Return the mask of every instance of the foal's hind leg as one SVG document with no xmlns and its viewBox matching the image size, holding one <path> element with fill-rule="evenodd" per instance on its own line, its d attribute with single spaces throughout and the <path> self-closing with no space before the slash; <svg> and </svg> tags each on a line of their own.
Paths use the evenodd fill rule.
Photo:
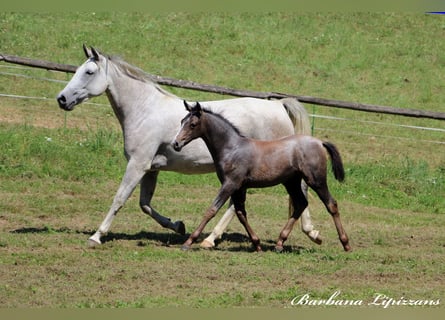
<svg viewBox="0 0 445 320">
<path fill-rule="evenodd" d="M 301 185 L 301 178 L 297 178 L 287 181 L 284 185 L 292 201 L 294 211 L 293 212 L 288 221 L 282 230 L 279 237 L 278 241 L 276 245 L 276 251 L 281 252 L 283 249 L 283 245 L 286 240 L 291 232 L 296 221 L 298 220 L 305 208 L 307 208 L 308 204 L 306 197 L 302 190 Z"/>
<path fill-rule="evenodd" d="M 232 196 L 232 200 L 234 204 L 236 214 L 239 220 L 244 227 L 249 236 L 250 239 L 254 247 L 257 252 L 261 252 L 262 250 L 260 244 L 260 240 L 249 224 L 247 220 L 247 213 L 245 209 L 246 190 L 237 190 Z"/>
<path fill-rule="evenodd" d="M 331 195 L 329 191 L 327 186 L 326 179 L 320 179 L 316 185 L 312 186 L 310 185 L 318 195 L 322 201 L 333 218 L 339 237 L 345 251 L 350 251 L 351 249 L 348 237 L 342 225 L 340 218 L 339 210 L 338 209 L 337 202 Z"/>
</svg>

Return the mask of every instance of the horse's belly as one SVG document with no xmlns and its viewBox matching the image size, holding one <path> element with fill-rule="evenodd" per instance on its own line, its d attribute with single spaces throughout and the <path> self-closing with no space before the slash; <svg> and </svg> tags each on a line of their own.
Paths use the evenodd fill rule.
<svg viewBox="0 0 445 320">
<path fill-rule="evenodd" d="M 174 151 L 170 146 L 166 146 L 160 149 L 153 160 L 149 169 L 153 170 L 172 171 L 187 174 L 201 174 L 215 172 L 215 167 L 213 161 L 207 149 L 202 149 L 191 144 L 187 146 L 180 152 Z"/>
</svg>

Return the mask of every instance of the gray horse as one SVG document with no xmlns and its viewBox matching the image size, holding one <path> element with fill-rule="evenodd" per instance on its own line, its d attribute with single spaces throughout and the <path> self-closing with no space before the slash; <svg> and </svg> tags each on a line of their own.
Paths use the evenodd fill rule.
<svg viewBox="0 0 445 320">
<path fill-rule="evenodd" d="M 162 89 L 144 72 L 120 59 L 103 55 L 93 48 L 83 47 L 87 60 L 78 69 L 68 84 L 58 95 L 57 100 L 61 108 L 67 111 L 73 110 L 75 106 L 90 98 L 106 93 L 115 114 L 123 130 L 124 146 L 125 155 L 128 161 L 125 173 L 108 213 L 96 232 L 89 239 L 90 246 L 101 244 L 101 237 L 108 232 L 114 218 L 140 182 L 140 206 L 143 212 L 149 215 L 161 225 L 182 234 L 186 231 L 182 221 L 174 222 L 158 213 L 151 205 L 159 171 L 166 170 L 189 174 L 208 173 L 215 170 L 212 158 L 204 143 L 200 141 L 193 142 L 180 153 L 174 151 L 170 144 L 179 128 L 180 121 L 186 114 L 182 99 Z M 259 139 L 271 139 L 289 135 L 298 132 L 309 133 L 309 121 L 308 116 L 302 105 L 296 99 L 285 99 L 273 101 L 249 98 L 237 98 L 224 100 L 204 102 L 204 106 L 227 117 L 247 136 Z M 234 215 L 233 205 L 229 207 L 225 215 L 202 245 L 208 247 L 214 246 L 214 240 L 220 237 Z M 302 229 L 315 243 L 321 243 L 319 232 L 315 230 L 311 222 L 309 211 L 305 210 L 301 217 Z"/>
</svg>

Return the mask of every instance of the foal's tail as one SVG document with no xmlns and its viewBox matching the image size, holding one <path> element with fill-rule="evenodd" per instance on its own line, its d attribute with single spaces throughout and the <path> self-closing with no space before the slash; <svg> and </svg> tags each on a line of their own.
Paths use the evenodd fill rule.
<svg viewBox="0 0 445 320">
<path fill-rule="evenodd" d="M 323 146 L 325 147 L 329 154 L 331 158 L 331 163 L 334 176 L 340 182 L 344 180 L 345 176 L 344 168 L 343 165 L 341 157 L 339 152 L 335 145 L 329 142 L 322 142 Z"/>
</svg>

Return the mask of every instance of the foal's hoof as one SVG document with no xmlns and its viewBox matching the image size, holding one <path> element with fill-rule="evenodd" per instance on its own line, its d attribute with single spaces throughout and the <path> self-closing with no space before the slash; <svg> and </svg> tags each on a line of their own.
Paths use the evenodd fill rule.
<svg viewBox="0 0 445 320">
<path fill-rule="evenodd" d="M 185 235 L 186 230 L 185 229 L 185 224 L 181 221 L 176 221 L 175 224 L 175 230 L 173 230 L 177 233 L 182 234 L 180 235 Z"/>
<path fill-rule="evenodd" d="M 280 253 L 284 251 L 284 247 L 282 246 L 276 246 L 275 248 L 275 252 Z"/>
</svg>

